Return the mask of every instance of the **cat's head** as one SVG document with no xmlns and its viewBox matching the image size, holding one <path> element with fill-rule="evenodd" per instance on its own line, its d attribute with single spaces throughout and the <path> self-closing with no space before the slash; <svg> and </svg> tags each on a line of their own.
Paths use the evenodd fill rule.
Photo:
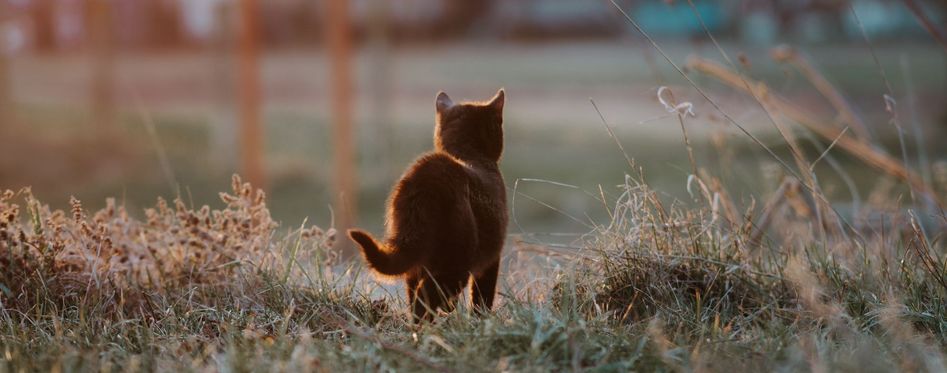
<svg viewBox="0 0 947 373">
<path fill-rule="evenodd" d="M 505 91 L 501 88 L 491 100 L 483 102 L 464 102 L 455 104 L 445 92 L 439 92 L 435 99 L 436 115 L 436 124 L 434 140 L 436 148 L 462 160 L 478 160 L 499 161 L 503 148 L 503 110 L 505 99 Z"/>
</svg>

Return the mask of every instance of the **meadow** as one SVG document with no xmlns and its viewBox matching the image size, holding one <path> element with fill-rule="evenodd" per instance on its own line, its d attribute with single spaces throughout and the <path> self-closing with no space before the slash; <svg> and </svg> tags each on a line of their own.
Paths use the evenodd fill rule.
<svg viewBox="0 0 947 373">
<path fill-rule="evenodd" d="M 52 210 L 25 190 L 0 196 L 0 289 L 3 293 L 1 344 L 3 371 L 301 371 L 534 371 L 565 370 L 614 371 L 640 370 L 717 371 L 944 371 L 943 348 L 947 334 L 947 283 L 940 234 L 928 239 L 914 213 L 892 216 L 876 230 L 844 233 L 841 228 L 816 224 L 796 184 L 787 182 L 787 206 L 761 210 L 778 230 L 763 236 L 753 211 L 730 217 L 719 195 L 699 179 L 695 180 L 697 206 L 666 205 L 649 186 L 629 174 L 617 199 L 604 202 L 610 218 L 568 245 L 545 243 L 538 236 L 520 236 L 508 251 L 499 306 L 490 315 L 478 316 L 465 307 L 416 328 L 408 321 L 402 296 L 377 285 L 359 262 L 341 258 L 331 248 L 340 237 L 335 230 L 306 225 L 281 234 L 265 205 L 265 195 L 234 176 L 231 192 L 219 194 L 223 208 L 194 207 L 181 200 L 159 201 L 138 220 L 111 199 L 103 210 L 89 211 L 76 199 L 69 211 Z"/>
<path fill-rule="evenodd" d="M 367 153 L 360 161 L 362 224 L 379 233 L 383 198 L 400 167 L 429 146 L 433 91 L 456 89 L 461 97 L 504 84 L 510 95 L 504 163 L 512 209 L 498 305 L 490 315 L 478 316 L 465 307 L 418 327 L 409 323 L 401 287 L 377 282 L 357 257 L 336 249 L 345 237 L 333 227 L 327 187 L 329 146 L 324 108 L 311 106 L 323 81 L 302 72 L 325 63 L 319 53 L 279 52 L 264 63 L 270 103 L 266 115 L 271 186 L 265 194 L 219 165 L 208 145 L 214 116 L 186 82 L 208 89 L 198 56 L 128 56 L 122 67 L 125 106 L 117 135 L 100 136 L 77 127 L 83 114 L 68 104 L 79 99 L 84 73 L 63 68 L 76 64 L 27 56 L 13 63 L 21 70 L 19 116 L 28 126 L 8 130 L 0 164 L 14 187 L 0 193 L 0 371 L 930 371 L 947 371 L 947 255 L 944 240 L 947 164 L 937 136 L 943 132 L 943 53 L 924 45 L 880 45 L 877 63 L 863 47 L 818 46 L 806 50 L 833 83 L 827 87 L 771 48 L 748 48 L 738 56 L 716 54 L 736 48 L 669 44 L 666 57 L 682 68 L 679 72 L 646 44 L 626 42 L 605 44 L 459 47 L 397 52 L 394 65 L 405 84 L 391 116 L 394 147 L 387 153 Z M 369 125 L 359 141 L 367 148 L 383 146 Z M 826 98 L 835 89 L 854 103 L 850 108 Z M 22 179 L 39 181 L 34 189 L 20 188 Z M 857 122 L 872 123 L 863 134 Z"/>
</svg>

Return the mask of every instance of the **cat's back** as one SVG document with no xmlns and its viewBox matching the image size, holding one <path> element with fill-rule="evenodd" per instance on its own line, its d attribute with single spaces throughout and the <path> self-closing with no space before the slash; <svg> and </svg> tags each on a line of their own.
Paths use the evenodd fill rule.
<svg viewBox="0 0 947 373">
<path fill-rule="evenodd" d="M 480 260 L 475 265 L 474 271 L 478 272 L 492 263 L 502 250 L 504 244 L 508 219 L 506 200 L 506 190 L 502 175 L 496 165 L 491 165 L 484 167 L 473 166 L 467 169 L 470 176 L 470 191 L 469 196 L 471 209 L 475 217 L 479 244 Z"/>
<path fill-rule="evenodd" d="M 405 172 L 394 191 L 391 202 L 393 208 L 418 208 L 422 205 L 429 205 L 433 203 L 445 203 L 455 201 L 468 191 L 468 177 L 463 165 L 449 155 L 439 152 L 429 152 L 418 157 Z"/>
</svg>

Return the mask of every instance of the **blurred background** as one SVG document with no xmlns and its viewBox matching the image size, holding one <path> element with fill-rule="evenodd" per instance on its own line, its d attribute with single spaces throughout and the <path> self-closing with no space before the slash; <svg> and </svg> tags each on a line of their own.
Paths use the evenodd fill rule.
<svg viewBox="0 0 947 373">
<path fill-rule="evenodd" d="M 658 87 L 669 87 L 675 103 L 692 102 L 695 116 L 684 119 L 698 166 L 707 168 L 728 186 L 734 200 L 746 203 L 780 183 L 773 159 L 720 116 L 608 0 L 0 0 L 0 189 L 30 186 L 39 198 L 63 209 L 72 194 L 94 208 L 113 195 L 138 214 L 159 195 L 196 204 L 218 204 L 217 193 L 228 190 L 232 172 L 267 190 L 273 217 L 292 228 L 308 217 L 310 224 L 346 226 L 355 223 L 380 233 L 384 201 L 393 182 L 416 155 L 431 148 L 435 94 L 442 89 L 456 100 L 484 100 L 506 87 L 506 149 L 502 166 L 509 187 L 517 186 L 516 231 L 585 233 L 590 221 L 608 217 L 599 197 L 613 195 L 627 173 L 636 175 L 602 123 L 591 97 L 647 181 L 668 198 L 687 199 L 687 179 L 692 170 L 677 118 L 658 99 Z M 947 50 L 935 40 L 947 30 L 947 3 L 937 0 L 732 0 L 728 1 L 622 0 L 620 4 L 679 66 L 691 55 L 724 61 L 704 29 L 710 32 L 743 72 L 818 118 L 835 122 L 840 115 L 800 65 L 772 59 L 773 47 L 788 45 L 843 98 L 864 126 L 851 129 L 900 159 L 901 151 L 893 114 L 902 128 L 909 165 L 926 179 L 947 178 L 947 99 Z M 733 118 L 788 160 L 788 149 L 759 104 L 750 96 L 688 70 L 688 74 Z M 890 178 L 839 151 L 832 163 L 849 171 L 844 178 L 822 161 L 816 169 L 827 194 L 840 203 L 851 200 L 852 184 L 863 200 Z M 811 161 L 829 141 L 803 136 Z"/>
</svg>

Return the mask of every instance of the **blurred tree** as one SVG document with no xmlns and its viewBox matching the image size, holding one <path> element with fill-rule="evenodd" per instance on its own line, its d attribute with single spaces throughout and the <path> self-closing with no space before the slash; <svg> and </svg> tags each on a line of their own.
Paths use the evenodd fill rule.
<svg viewBox="0 0 947 373">
<path fill-rule="evenodd" d="M 473 25 L 490 15 L 496 0 L 444 0 L 444 11 L 443 16 L 437 28 L 438 30 L 434 37 L 448 37 L 461 35 L 469 31 Z"/>
<path fill-rule="evenodd" d="M 148 10 L 147 13 L 150 17 L 149 19 L 148 36 L 150 42 L 158 46 L 177 46 L 184 42 L 183 27 L 182 23 L 180 6 L 177 0 L 140 0 Z"/>
<path fill-rule="evenodd" d="M 800 25 L 800 21 L 810 23 L 800 26 L 802 27 L 813 26 L 817 23 L 824 23 L 815 21 L 831 20 L 831 22 L 825 22 L 827 27 L 834 27 L 832 34 L 841 35 L 841 18 L 840 13 L 845 11 L 848 2 L 844 0 L 748 0 L 740 4 L 745 13 L 755 11 L 770 15 L 776 23 L 779 35 L 783 37 L 793 34 Z M 816 16 L 811 20 L 807 21 L 803 19 L 808 15 Z"/>
<path fill-rule="evenodd" d="M 55 0 L 33 0 L 31 11 L 34 45 L 37 50 L 44 51 L 51 51 L 56 45 L 55 8 Z"/>
<path fill-rule="evenodd" d="M 320 7 L 318 3 L 307 0 L 299 0 L 295 6 L 290 20 L 294 26 L 294 38 L 307 44 L 314 42 L 318 42 L 323 35 L 324 29 L 322 23 L 322 16 L 319 11 Z"/>
<path fill-rule="evenodd" d="M 263 156 L 263 132 L 260 115 L 261 99 L 259 55 L 259 39 L 260 35 L 259 18 L 259 5 L 257 0 L 240 0 L 239 65 L 240 125 L 241 155 L 241 167 L 244 178 L 258 188 L 265 189 L 266 183 Z"/>
<path fill-rule="evenodd" d="M 328 7 L 326 23 L 327 41 L 330 57 L 330 89 L 334 153 L 334 185 L 336 216 L 335 227 L 342 232 L 355 225 L 357 208 L 356 167 L 353 144 L 352 111 L 352 96 L 353 92 L 352 73 L 352 39 L 348 0 L 333 0 L 328 2 Z M 348 240 L 339 240 L 339 249 L 347 252 L 349 247 Z"/>
</svg>

